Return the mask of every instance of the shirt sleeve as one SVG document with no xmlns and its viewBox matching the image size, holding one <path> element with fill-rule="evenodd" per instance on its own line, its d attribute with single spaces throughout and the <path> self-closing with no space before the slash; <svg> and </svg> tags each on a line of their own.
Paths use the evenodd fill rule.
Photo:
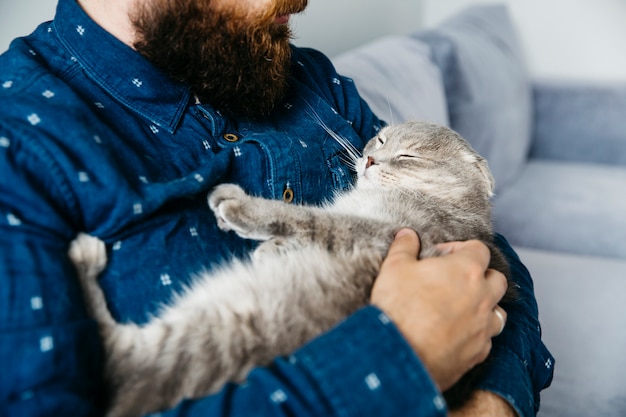
<svg viewBox="0 0 626 417">
<path fill-rule="evenodd" d="M 84 416 L 101 414 L 104 389 L 101 376 L 102 350 L 97 327 L 87 316 L 74 269 L 66 254 L 73 228 L 70 212 L 63 202 L 71 200 L 70 191 L 57 182 L 58 167 L 39 142 L 27 139 L 27 129 L 18 126 L 9 130 L 0 123 L 0 301 L 0 361 L 2 368 L 0 375 L 0 416 Z"/>
<path fill-rule="evenodd" d="M 164 415 L 181 417 L 210 416 L 296 416 L 300 417 L 327 416 L 360 417 L 446 416 L 445 402 L 416 356 L 387 316 L 375 307 L 369 306 L 360 310 L 333 329 L 304 346 L 289 357 L 275 360 L 271 366 L 254 370 L 245 383 L 240 385 L 230 384 L 217 394 L 203 399 L 183 402 L 180 406 Z"/>
<path fill-rule="evenodd" d="M 518 295 L 515 301 L 502 305 L 507 312 L 507 323 L 502 334 L 494 339 L 490 362 L 487 372 L 478 384 L 479 388 L 496 393 L 509 402 L 521 417 L 535 416 L 540 406 L 540 391 L 549 386 L 552 380 L 555 360 L 541 340 L 541 329 L 538 317 L 538 308 L 534 293 L 532 280 L 528 271 L 503 236 L 496 234 L 495 243 L 503 252 L 509 261 L 512 280 L 515 284 Z"/>
</svg>

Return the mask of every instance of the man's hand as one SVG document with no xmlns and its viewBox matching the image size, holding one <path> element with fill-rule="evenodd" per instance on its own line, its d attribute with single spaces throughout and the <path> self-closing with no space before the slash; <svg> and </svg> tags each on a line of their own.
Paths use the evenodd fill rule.
<svg viewBox="0 0 626 417">
<path fill-rule="evenodd" d="M 517 417 L 517 414 L 511 406 L 501 397 L 491 392 L 487 391 L 477 390 L 472 395 L 467 404 L 458 410 L 448 412 L 449 417 Z"/>
<path fill-rule="evenodd" d="M 417 260 L 420 244 L 415 232 L 405 229 L 399 232 L 391 246 L 372 291 L 371 302 L 387 313 L 415 351 L 442 392 L 459 380 L 461 376 L 474 366 L 485 360 L 491 348 L 491 338 L 501 332 L 507 315 L 497 304 L 506 291 L 507 283 L 503 274 L 488 268 L 490 253 L 486 246 L 478 241 L 457 242 L 441 245 L 448 254 L 440 257 Z"/>
</svg>

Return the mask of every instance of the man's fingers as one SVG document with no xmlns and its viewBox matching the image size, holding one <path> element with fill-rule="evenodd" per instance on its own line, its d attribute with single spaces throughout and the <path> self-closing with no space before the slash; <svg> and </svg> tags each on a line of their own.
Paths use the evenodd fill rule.
<svg viewBox="0 0 626 417">
<path fill-rule="evenodd" d="M 419 238 L 414 230 L 404 228 L 400 230 L 396 235 L 388 251 L 387 259 L 393 258 L 402 259 L 409 258 L 415 260 L 419 254 L 420 246 Z"/>
<path fill-rule="evenodd" d="M 471 240 L 467 241 L 459 241 L 443 243 L 436 246 L 445 254 L 457 254 L 462 256 L 466 256 L 471 259 L 478 262 L 480 266 L 484 267 L 485 270 L 489 264 L 491 257 L 488 247 L 483 243 L 477 240 Z"/>
<path fill-rule="evenodd" d="M 487 282 L 490 294 L 493 296 L 492 300 L 494 305 L 498 303 L 502 298 L 505 294 L 508 288 L 508 283 L 505 275 L 498 271 L 493 269 L 487 269 L 485 273 L 485 278 Z"/>
</svg>

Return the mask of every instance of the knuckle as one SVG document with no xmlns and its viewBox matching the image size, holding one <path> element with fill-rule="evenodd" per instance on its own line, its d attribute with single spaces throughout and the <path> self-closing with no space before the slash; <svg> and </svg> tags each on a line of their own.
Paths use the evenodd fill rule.
<svg viewBox="0 0 626 417">
<path fill-rule="evenodd" d="M 485 269 L 480 263 L 476 261 L 472 261 L 466 265 L 465 270 L 467 274 L 469 279 L 477 280 L 480 284 L 482 281 L 485 276 Z"/>
<path fill-rule="evenodd" d="M 472 240 L 468 241 L 468 246 L 469 246 L 474 250 L 478 252 L 482 255 L 485 255 L 490 257 L 490 253 L 489 249 L 486 244 L 479 240 L 473 239 L 475 240 Z"/>
</svg>

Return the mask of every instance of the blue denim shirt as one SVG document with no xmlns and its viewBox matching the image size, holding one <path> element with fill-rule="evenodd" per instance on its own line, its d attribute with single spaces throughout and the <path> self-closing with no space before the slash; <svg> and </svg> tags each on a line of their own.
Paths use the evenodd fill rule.
<svg viewBox="0 0 626 417">
<path fill-rule="evenodd" d="M 117 320 L 143 323 L 188 282 L 193 273 L 249 251 L 253 244 L 219 231 L 205 200 L 209 189 L 221 182 L 236 182 L 253 194 L 279 199 L 293 194 L 293 203 L 317 203 L 329 198 L 335 190 L 349 187 L 353 178 L 343 150 L 326 132 L 318 120 L 360 148 L 382 125 L 361 99 L 352 81 L 337 74 L 328 60 L 316 51 L 294 48 L 289 94 L 268 119 L 261 122 L 226 117 L 208 105 L 198 102 L 185 85 L 177 84 L 94 23 L 73 0 L 60 0 L 55 21 L 42 24 L 31 36 L 15 40 L 0 60 L 0 364 L 0 416 L 97 416 L 104 411 L 103 353 L 96 326 L 87 316 L 72 265 L 66 255 L 69 243 L 80 230 L 97 236 L 106 242 L 110 262 L 101 280 L 110 308 Z M 303 347 L 288 358 L 278 358 L 270 366 L 254 370 L 244 385 L 228 385 L 217 395 L 185 402 L 169 413 L 180 416 L 318 415 L 366 416 L 445 416 L 445 403 L 417 357 L 387 317 L 374 307 L 365 307 L 332 330 Z M 494 362 L 480 386 L 505 396 L 523 416 L 532 416 L 538 405 L 538 393 L 551 380 L 553 359 L 542 344 L 531 278 L 505 241 L 498 242 L 511 258 L 522 301 L 508 307 L 509 323 L 503 334 L 494 340 Z"/>
</svg>

